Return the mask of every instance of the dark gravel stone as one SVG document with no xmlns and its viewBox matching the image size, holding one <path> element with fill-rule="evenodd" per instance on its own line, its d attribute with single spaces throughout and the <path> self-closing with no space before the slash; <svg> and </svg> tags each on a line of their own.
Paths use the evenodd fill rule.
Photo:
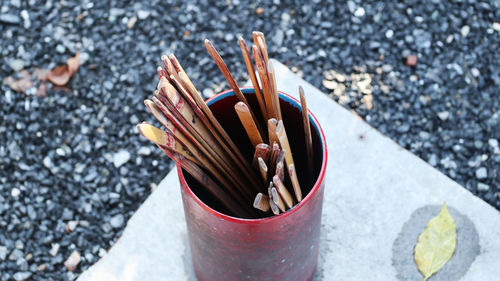
<svg viewBox="0 0 500 281">
<path fill-rule="evenodd" d="M 19 16 L 11 14 L 0 14 L 0 21 L 1 23 L 12 24 L 16 24 L 20 23 L 21 20 Z"/>
</svg>

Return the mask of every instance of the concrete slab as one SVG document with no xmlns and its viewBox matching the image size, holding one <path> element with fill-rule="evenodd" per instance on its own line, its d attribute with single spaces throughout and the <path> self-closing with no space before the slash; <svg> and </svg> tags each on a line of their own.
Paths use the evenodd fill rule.
<svg viewBox="0 0 500 281">
<path fill-rule="evenodd" d="M 405 150 L 291 72 L 283 65 L 275 61 L 279 89 L 294 96 L 298 96 L 297 85 L 303 85 L 308 99 L 308 105 L 323 127 L 328 143 L 329 157 L 325 193 L 319 265 L 315 280 L 423 280 L 409 258 L 418 234 L 413 224 L 422 225 L 439 211 L 438 207 L 428 205 L 440 205 L 445 201 L 457 218 L 458 247 L 467 246 L 451 258 L 447 272 L 461 271 L 451 277 L 441 274 L 431 277 L 429 281 L 443 280 L 484 281 L 500 280 L 500 213 L 447 177 L 411 153 Z M 171 171 L 129 221 L 122 237 L 101 260 L 80 276 L 79 281 L 98 280 L 194 280 L 191 267 L 178 180 L 175 171 Z M 470 243 L 460 243 L 460 239 L 469 239 L 468 235 L 475 240 Z"/>
</svg>

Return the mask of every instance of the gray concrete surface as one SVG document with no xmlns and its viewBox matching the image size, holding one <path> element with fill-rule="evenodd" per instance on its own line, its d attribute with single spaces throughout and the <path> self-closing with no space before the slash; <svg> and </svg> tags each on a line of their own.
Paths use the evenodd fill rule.
<svg viewBox="0 0 500 281">
<path fill-rule="evenodd" d="M 301 79 L 279 63 L 275 62 L 279 89 L 294 96 L 298 96 L 297 88 L 299 84 L 304 87 L 310 108 L 321 124 L 327 139 L 329 155 L 322 226 L 319 265 L 315 280 L 398 280 L 398 269 L 393 264 L 393 245 L 400 235 L 409 235 L 413 237 L 418 234 L 408 232 L 404 226 L 411 218 L 415 211 L 428 205 L 440 205 L 445 202 L 460 213 L 460 220 L 465 218 L 473 224 L 479 238 L 480 252 L 460 281 L 494 281 L 500 278 L 500 213 L 444 175 L 411 153 L 405 150 Z M 190 266 L 186 229 L 176 171 L 171 171 L 129 221 L 123 235 L 102 259 L 80 276 L 79 281 L 98 280 L 194 280 Z M 401 262 L 412 263 L 408 257 L 401 257 Z M 438 280 L 431 277 L 429 281 Z"/>
</svg>

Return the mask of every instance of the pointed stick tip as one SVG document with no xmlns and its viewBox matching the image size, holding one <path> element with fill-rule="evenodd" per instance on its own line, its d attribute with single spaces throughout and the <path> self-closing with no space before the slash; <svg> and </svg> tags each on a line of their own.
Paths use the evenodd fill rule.
<svg viewBox="0 0 500 281">
<path fill-rule="evenodd" d="M 253 205 L 256 209 L 258 207 L 260 202 L 262 199 L 262 193 L 258 193 L 255 198 Z"/>
<path fill-rule="evenodd" d="M 241 102 L 236 103 L 234 107 L 235 107 L 235 110 L 239 111 L 243 111 L 248 112 L 249 110 L 248 106 L 243 102 L 239 101 Z"/>
<path fill-rule="evenodd" d="M 257 149 L 268 149 L 269 147 L 269 145 L 265 143 L 261 143 L 257 145 L 256 148 Z"/>
<path fill-rule="evenodd" d="M 274 175 L 272 179 L 273 179 L 273 181 L 274 185 L 278 186 L 277 185 L 279 184 L 280 180 L 278 175 Z"/>
<path fill-rule="evenodd" d="M 145 102 L 144 103 L 146 107 L 150 108 L 151 105 L 154 104 L 151 100 L 147 99 L 143 101 Z"/>
<path fill-rule="evenodd" d="M 238 38 L 238 42 L 240 46 L 240 48 L 243 48 L 247 50 L 248 52 L 248 48 L 246 42 L 242 36 L 239 36 Z"/>
<path fill-rule="evenodd" d="M 143 136 L 149 140 L 156 144 L 164 144 L 169 136 L 169 134 L 162 130 L 148 123 L 144 122 L 142 123 L 137 125 L 136 127 L 141 134 Z"/>
</svg>

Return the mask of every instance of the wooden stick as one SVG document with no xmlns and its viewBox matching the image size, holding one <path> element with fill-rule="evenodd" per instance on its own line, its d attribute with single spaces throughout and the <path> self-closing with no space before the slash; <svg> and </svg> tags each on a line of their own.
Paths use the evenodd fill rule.
<svg viewBox="0 0 500 281">
<path fill-rule="evenodd" d="M 300 190 L 301 188 L 296 175 L 295 165 L 294 164 L 290 164 L 288 167 L 288 172 L 290 176 L 292 184 L 294 191 L 296 190 Z"/>
<path fill-rule="evenodd" d="M 281 150 L 278 155 L 276 159 L 276 165 L 280 163 L 283 163 L 285 158 L 286 152 L 286 150 L 285 149 L 281 149 Z"/>
<path fill-rule="evenodd" d="M 181 78 L 177 78 L 173 75 L 170 75 L 170 80 L 182 96 L 189 104 L 192 109 L 197 116 L 203 121 L 206 119 L 206 118 L 203 113 L 194 100 L 181 83 L 179 79 Z M 206 125 L 204 121 L 203 124 L 204 123 L 206 127 Z"/>
<path fill-rule="evenodd" d="M 284 179 L 284 157 L 286 152 L 283 148 L 279 153 L 276 159 L 276 167 L 274 172 L 276 176 L 277 174 L 278 176 L 283 183 Z"/>
<path fill-rule="evenodd" d="M 269 201 L 270 207 L 274 215 L 279 215 L 280 213 L 279 207 L 276 205 L 272 199 L 273 198 L 269 198 Z"/>
<path fill-rule="evenodd" d="M 157 72 L 159 80 L 162 79 L 160 78 L 166 76 L 166 75 L 162 67 L 160 66 L 157 67 Z"/>
<path fill-rule="evenodd" d="M 274 201 L 272 197 L 273 182 L 272 181 L 269 183 L 268 192 L 269 199 L 270 205 L 270 207 L 272 211 L 275 215 L 279 215 L 280 214 L 280 210 L 279 208 Z"/>
<path fill-rule="evenodd" d="M 308 112 L 308 109 L 306 99 L 303 88 L 299 85 L 299 92 L 301 104 L 302 115 L 304 131 L 305 141 L 306 145 L 307 157 L 308 169 L 309 181 L 312 181 L 313 179 L 314 159 L 312 143 L 312 137 Z"/>
<path fill-rule="evenodd" d="M 271 61 L 269 61 L 267 67 L 268 71 L 268 75 L 270 83 L 271 93 L 271 97 L 272 101 L 273 109 L 278 120 L 282 120 L 281 108 L 280 107 L 279 95 L 277 90 L 277 86 L 275 78 L 274 68 Z"/>
<path fill-rule="evenodd" d="M 261 157 L 258 157 L 259 169 L 260 172 L 262 177 L 265 182 L 267 181 L 268 168 L 265 162 L 264 161 Z"/>
<path fill-rule="evenodd" d="M 286 188 L 279 178 L 279 177 L 275 175 L 273 178 L 273 183 L 281 197 L 289 209 L 293 207 L 293 199 L 291 195 Z"/>
<path fill-rule="evenodd" d="M 164 84 L 161 90 L 165 92 L 169 102 L 173 106 L 171 109 L 175 116 L 177 111 L 180 114 L 179 121 L 192 132 L 192 133 L 208 150 L 213 151 L 214 155 L 218 155 L 221 161 L 226 164 L 226 169 L 231 170 L 231 166 L 225 156 L 224 149 L 218 145 L 216 140 L 214 139 L 214 135 L 210 131 L 203 123 L 199 117 L 195 114 L 192 108 L 187 105 L 185 101 L 173 86 L 165 80 L 161 80 Z"/>
<path fill-rule="evenodd" d="M 205 157 L 201 157 L 193 161 L 193 157 L 186 157 L 185 151 L 188 149 L 181 150 L 175 146 L 175 139 L 165 139 L 164 132 L 147 123 L 137 125 L 137 128 L 142 135 L 151 141 L 157 144 L 160 148 L 164 149 L 168 149 L 175 152 L 189 160 L 199 165 L 206 168 L 210 172 L 221 182 L 232 195 L 235 198 L 242 204 L 246 202 L 241 196 L 241 194 L 237 192 L 231 187 L 235 184 L 230 184 L 222 175 Z M 198 152 L 197 156 L 201 156 Z"/>
<path fill-rule="evenodd" d="M 167 76 L 167 77 L 170 81 L 170 76 L 172 75 L 178 79 L 179 79 L 178 74 L 178 72 L 177 72 L 169 58 L 165 55 L 162 55 L 161 58 L 163 64 L 168 75 Z"/>
<path fill-rule="evenodd" d="M 259 192 L 256 196 L 253 204 L 254 208 L 258 209 L 264 212 L 268 212 L 270 209 L 269 198 L 267 195 L 260 193 Z"/>
<path fill-rule="evenodd" d="M 275 174 L 275 170 L 277 162 L 276 161 L 278 156 L 280 152 L 280 150 L 279 146 L 277 142 L 274 142 L 270 157 L 269 165 L 270 169 L 270 174 L 273 175 Z"/>
<path fill-rule="evenodd" d="M 234 107 L 237 114 L 253 146 L 254 147 L 263 142 L 261 135 L 258 129 L 255 121 L 252 117 L 250 110 L 246 104 L 242 102 L 238 102 Z"/>
<path fill-rule="evenodd" d="M 253 34 L 254 45 L 258 46 L 259 50 L 262 54 L 264 60 L 267 66 L 268 58 L 268 56 L 267 47 L 264 35 L 263 33 L 258 31 L 254 31 Z"/>
<path fill-rule="evenodd" d="M 244 39 L 240 36 L 238 39 L 239 43 L 246 66 L 255 91 L 255 94 L 264 120 L 267 120 L 268 118 L 265 102 L 263 97 L 262 94 L 259 83 L 256 76 L 255 71 L 249 50 Z"/>
<path fill-rule="evenodd" d="M 268 126 L 268 130 L 269 144 L 273 144 L 275 142 L 279 142 L 276 132 L 276 129 L 278 121 L 274 118 L 270 118 L 272 119 L 269 119 L 267 124 Z"/>
<path fill-rule="evenodd" d="M 274 186 L 271 190 L 273 202 L 278 206 L 282 213 L 286 211 L 286 207 L 284 202 L 283 200 L 277 191 L 275 187 Z"/>
<path fill-rule="evenodd" d="M 223 159 L 226 170 L 230 171 L 234 167 L 228 161 L 229 159 L 233 160 L 228 152 L 228 148 L 226 147 L 224 142 L 212 124 L 198 106 L 194 100 L 191 102 L 189 102 L 192 109 L 208 130 L 215 138 L 214 141 L 218 142 L 221 146 L 220 152 L 223 153 L 224 158 Z M 191 93 L 185 88 L 189 84 L 184 84 L 179 81 L 175 77 L 171 75 L 170 77 L 172 82 L 175 84 L 183 96 L 192 98 Z M 237 176 L 242 176 L 245 174 L 240 172 L 239 173 L 235 171 L 236 172 L 231 172 Z"/>
<path fill-rule="evenodd" d="M 239 206 L 230 196 L 226 194 L 224 190 L 216 183 L 195 164 L 176 153 L 160 147 L 160 149 L 179 165 L 184 169 L 213 195 L 222 204 L 231 212 L 236 216 L 246 218 L 250 218 L 252 213 L 246 211 Z"/>
<path fill-rule="evenodd" d="M 259 75 L 262 85 L 263 94 L 267 112 L 268 118 L 275 117 L 274 110 L 272 100 L 272 96 L 271 91 L 270 84 L 267 73 L 267 67 L 265 63 L 264 58 L 255 44 L 252 48 L 254 58 Z"/>
<path fill-rule="evenodd" d="M 230 72 L 227 66 L 218 52 L 213 45 L 209 39 L 205 39 L 205 46 L 209 53 L 216 63 L 222 73 L 226 79 L 238 99 L 242 102 L 246 104 L 249 109 L 252 116 L 252 119 L 257 120 L 254 115 L 248 102 L 241 91 L 233 77 Z M 257 123 L 258 132 L 262 135 L 262 130 Z"/>
<path fill-rule="evenodd" d="M 233 173 L 227 171 L 223 167 L 224 160 L 220 158 L 219 154 L 215 151 L 213 146 L 207 144 L 206 140 L 201 137 L 199 132 L 194 128 L 192 127 L 191 122 L 186 121 L 183 117 L 169 101 L 162 95 L 158 95 L 152 99 L 167 117 L 175 124 L 176 128 L 180 129 L 190 140 L 210 158 L 213 164 L 217 166 L 222 173 L 216 172 L 216 170 L 210 172 L 214 173 L 214 176 L 224 176 L 229 179 L 232 183 L 230 186 L 227 182 L 218 178 L 227 188 L 236 187 L 248 200 L 252 200 L 252 196 L 249 188 L 245 186 L 245 182 L 239 181 L 233 177 Z M 160 101 L 164 98 L 165 102 Z"/>
<path fill-rule="evenodd" d="M 148 123 L 144 122 L 136 126 L 139 132 L 146 138 L 161 147 L 167 149 L 167 148 L 183 156 L 187 159 L 191 161 L 200 166 L 204 167 L 205 165 L 198 159 L 181 143 L 175 140 L 174 136 L 164 131 L 159 129 Z"/>
<path fill-rule="evenodd" d="M 181 65 L 177 59 L 174 54 L 170 54 L 169 57 L 170 60 L 177 72 L 179 76 L 185 75 L 183 76 L 186 78 L 186 82 L 193 87 L 194 87 L 194 85 L 185 72 Z"/>
<path fill-rule="evenodd" d="M 209 120 L 219 133 L 221 135 L 214 134 L 217 139 L 218 139 L 220 144 L 223 145 L 225 151 L 229 153 L 230 156 L 234 162 L 240 169 L 244 174 L 248 181 L 255 186 L 260 186 L 260 183 L 256 179 L 256 175 L 251 172 L 251 168 L 239 150 L 230 137 L 215 117 L 210 109 L 206 104 L 199 93 L 194 86 L 189 80 L 185 74 L 180 73 L 180 77 L 182 82 L 187 86 L 190 93 L 205 114 Z M 222 142 L 221 136 L 224 140 Z"/>
<path fill-rule="evenodd" d="M 284 163 L 282 162 L 278 162 L 280 163 L 277 163 L 275 171 L 275 175 L 277 175 L 283 183 L 285 175 L 284 170 L 285 172 L 284 167 Z"/>
<path fill-rule="evenodd" d="M 177 91 L 172 85 L 162 78 L 160 83 L 164 82 L 164 85 L 160 86 L 163 95 L 159 95 L 156 97 L 160 99 L 167 97 L 163 103 L 167 107 L 169 112 L 173 114 L 176 118 L 190 133 L 193 139 L 197 139 L 208 151 L 211 151 L 214 156 L 219 158 L 220 162 L 225 162 L 221 155 L 224 155 L 221 148 L 217 146 L 212 137 L 212 135 L 195 114 L 192 109 L 188 106 L 183 98 L 179 95 Z"/>
<path fill-rule="evenodd" d="M 294 162 L 289 143 L 287 135 L 282 120 L 279 120 L 276 131 L 281 147 L 285 150 L 285 161 L 289 168 L 290 165 L 294 165 Z M 290 174 L 291 180 L 297 184 L 293 186 L 295 195 L 298 202 L 302 201 L 302 194 L 300 186 L 297 177 L 296 173 L 292 173 L 294 174 Z"/>
<path fill-rule="evenodd" d="M 157 97 L 159 96 L 155 91 L 155 96 L 152 97 L 153 103 L 156 107 L 156 108 L 160 110 L 162 114 L 161 114 L 154 115 L 156 111 L 153 111 L 151 106 L 150 110 L 157 119 L 159 121 L 168 129 L 169 127 L 165 126 L 166 122 L 165 124 L 161 121 L 165 120 L 161 118 L 162 115 L 172 122 L 174 126 L 178 130 L 170 131 L 175 135 L 176 135 L 176 131 L 179 131 L 187 137 L 190 141 L 195 142 L 194 138 L 192 136 L 186 128 L 180 122 L 167 107 L 164 102 L 163 102 Z M 149 109 L 150 102 L 149 104 L 149 100 L 145 100 L 145 104 Z"/>
<path fill-rule="evenodd" d="M 259 169 L 258 158 L 261 157 L 267 165 L 269 164 L 269 160 L 271 153 L 271 147 L 268 145 L 264 143 L 261 143 L 256 146 L 253 158 L 253 162 L 252 163 L 253 167 L 257 170 Z"/>
<path fill-rule="evenodd" d="M 171 134 L 179 141 L 186 146 L 189 151 L 204 163 L 213 163 L 219 170 L 224 171 L 224 169 L 221 164 L 220 160 L 216 160 L 212 154 L 206 150 L 204 146 L 202 145 L 196 140 L 193 141 L 192 137 L 188 138 L 187 134 L 191 136 L 183 126 L 182 124 L 178 123 L 175 118 L 167 108 L 163 112 L 158 105 L 149 100 L 145 100 L 145 104 L 147 108 L 151 111 L 156 118 L 167 130 Z M 210 164 L 204 164 L 205 167 Z M 162 103 L 157 100 L 160 105 Z M 169 116 L 167 118 L 164 113 Z M 175 121 L 177 125 L 173 125 Z"/>
</svg>

